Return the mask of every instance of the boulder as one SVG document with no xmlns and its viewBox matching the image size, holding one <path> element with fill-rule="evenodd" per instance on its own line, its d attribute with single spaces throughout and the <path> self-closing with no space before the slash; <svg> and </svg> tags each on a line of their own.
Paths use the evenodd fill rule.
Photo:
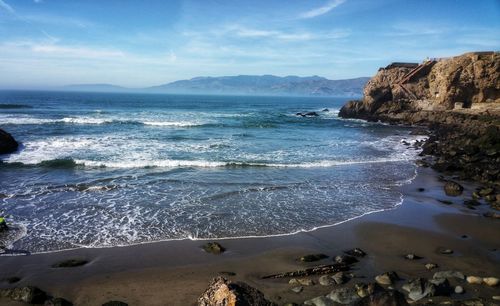
<svg viewBox="0 0 500 306">
<path fill-rule="evenodd" d="M 45 301 L 44 306 L 71 306 L 74 304 L 69 301 L 63 298 L 59 298 L 61 297 L 57 298 L 51 298 Z M 118 306 L 120 305 L 115 305 Z"/>
<path fill-rule="evenodd" d="M 304 305 L 317 306 L 334 306 L 335 304 L 335 302 L 328 298 L 324 296 L 319 296 L 312 299 L 308 300 L 304 302 Z"/>
<path fill-rule="evenodd" d="M 47 294 L 39 288 L 31 286 L 27 286 L 25 287 L 20 287 L 8 289 L 0 289 L 0 297 L 8 298 L 12 300 L 32 304 L 43 304 L 47 298 Z"/>
<path fill-rule="evenodd" d="M 451 181 L 447 181 L 444 186 L 444 188 L 446 195 L 451 196 L 458 196 L 462 194 L 463 190 L 463 186 L 455 182 Z"/>
<path fill-rule="evenodd" d="M 347 255 L 339 255 L 335 257 L 334 260 L 336 263 L 341 264 L 350 265 L 355 263 L 359 261 L 353 256 Z"/>
<path fill-rule="evenodd" d="M 385 290 L 382 287 L 375 283 L 371 283 L 367 284 L 363 283 L 357 283 L 359 284 L 355 284 L 354 288 L 355 288 L 358 295 L 362 298 L 373 294 L 377 292 Z"/>
<path fill-rule="evenodd" d="M 397 291 L 393 290 L 385 290 L 383 291 L 377 292 L 371 295 L 366 296 L 360 300 L 352 304 L 354 306 L 405 306 L 409 305 L 406 300 L 403 294 Z"/>
<path fill-rule="evenodd" d="M 242 282 L 231 282 L 222 277 L 218 277 L 213 279 L 204 293 L 198 298 L 197 303 L 198 306 L 247 306 L 251 305 L 256 306 L 274 306 L 275 304 L 267 300 L 260 291 Z"/>
<path fill-rule="evenodd" d="M 360 296 L 359 296 L 354 288 L 341 288 L 339 289 L 335 289 L 330 292 L 327 296 L 327 298 L 328 298 L 335 302 L 342 304 L 350 304 L 360 299 Z"/>
<path fill-rule="evenodd" d="M 436 291 L 436 286 L 433 284 L 422 278 L 417 278 L 410 281 L 401 287 L 409 293 L 408 295 L 410 299 L 414 301 L 418 301 L 426 297 L 431 297 L 435 295 Z"/>
<path fill-rule="evenodd" d="M 331 277 L 334 282 L 338 285 L 341 285 L 347 282 L 347 277 L 344 272 L 338 272 L 331 276 Z"/>
<path fill-rule="evenodd" d="M 19 145 L 16 140 L 12 137 L 12 135 L 1 129 L 0 130 L 0 154 L 7 154 L 15 152 L 18 149 Z"/>
</svg>

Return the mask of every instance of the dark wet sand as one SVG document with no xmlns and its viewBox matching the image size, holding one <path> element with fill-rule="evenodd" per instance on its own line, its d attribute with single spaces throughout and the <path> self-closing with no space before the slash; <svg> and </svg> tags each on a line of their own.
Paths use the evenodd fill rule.
<svg viewBox="0 0 500 306">
<path fill-rule="evenodd" d="M 467 186 L 464 196 L 452 198 L 445 196 L 436 173 L 429 169 L 420 168 L 418 177 L 410 184 L 403 186 L 404 203 L 393 210 L 372 214 L 335 226 L 289 236 L 267 238 L 233 239 L 219 241 L 228 251 L 220 255 L 206 254 L 200 247 L 204 241 L 175 241 L 154 243 L 125 247 L 98 249 L 82 249 L 27 256 L 0 257 L 0 279 L 15 276 L 22 278 L 15 286 L 32 285 L 37 286 L 54 296 L 62 296 L 77 305 L 99 305 L 110 300 L 120 300 L 132 305 L 193 305 L 213 277 L 224 271 L 237 273 L 227 277 L 232 280 L 240 280 L 258 288 L 270 299 L 278 303 L 292 302 L 301 303 L 305 300 L 331 291 L 333 287 L 317 285 L 306 287 L 301 294 L 293 293 L 287 279 L 261 280 L 262 276 L 331 262 L 331 257 L 319 262 L 307 264 L 298 262 L 296 258 L 309 253 L 323 253 L 334 256 L 349 248 L 360 247 L 369 254 L 354 267 L 353 273 L 358 277 L 351 280 L 348 285 L 358 282 L 372 282 L 375 275 L 388 271 L 395 271 L 404 279 L 415 277 L 431 277 L 436 270 L 458 270 L 467 275 L 490 276 L 500 277 L 500 221 L 481 217 L 482 207 L 477 210 L 469 210 L 462 205 L 464 197 L 470 196 L 472 186 Z M 467 293 L 453 298 L 466 298 L 478 295 L 488 299 L 495 295 L 500 295 L 500 289 L 462 283 Z M 89 260 L 88 265 L 72 268 L 51 268 L 52 264 L 62 260 L 77 258 Z M 405 260 L 402 255 L 414 253 L 425 258 L 415 261 Z M 429 262 L 437 263 L 440 267 L 433 271 L 427 271 L 424 264 Z M 438 252 L 440 248 L 454 249 L 453 255 L 443 255 Z M 16 303 L 0 299 L 0 305 L 21 305 Z M 453 200 L 453 205 L 441 204 L 438 199 Z M 0 287 L 10 287 L 4 281 Z M 421 187 L 426 189 L 422 192 L 417 191 Z M 311 276 L 317 282 L 318 276 Z"/>
</svg>

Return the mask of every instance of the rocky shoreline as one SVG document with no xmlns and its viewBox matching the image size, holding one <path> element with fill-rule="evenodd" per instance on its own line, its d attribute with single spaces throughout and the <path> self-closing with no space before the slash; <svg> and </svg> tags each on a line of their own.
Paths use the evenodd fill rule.
<svg viewBox="0 0 500 306">
<path fill-rule="evenodd" d="M 352 118 L 424 127 L 423 132 L 430 136 L 423 145 L 422 160 L 418 163 L 423 166 L 429 166 L 438 171 L 461 180 L 480 182 L 483 186 L 473 194 L 472 203 L 482 198 L 494 209 L 500 209 L 500 52 L 476 52 L 439 60 L 429 60 L 419 64 L 394 63 L 380 70 L 366 85 L 363 100 L 347 102 L 338 113 L 341 118 Z"/>
</svg>

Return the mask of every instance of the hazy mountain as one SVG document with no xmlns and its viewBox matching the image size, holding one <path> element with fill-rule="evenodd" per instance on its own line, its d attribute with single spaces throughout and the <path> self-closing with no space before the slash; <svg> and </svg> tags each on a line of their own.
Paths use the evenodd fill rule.
<svg viewBox="0 0 500 306">
<path fill-rule="evenodd" d="M 69 91 L 100 92 L 126 92 L 137 91 L 134 89 L 132 89 L 119 86 L 110 84 L 71 84 L 73 85 L 68 85 L 61 88 L 61 90 Z"/>
<path fill-rule="evenodd" d="M 109 84 L 81 84 L 65 86 L 62 90 L 79 91 L 110 92 L 139 92 L 162 93 L 195 94 L 234 94 L 257 95 L 290 95 L 313 96 L 361 96 L 364 86 L 369 78 L 365 77 L 341 80 L 331 80 L 317 76 L 305 77 L 291 76 L 281 77 L 270 75 L 255 76 L 251 75 L 241 75 L 237 76 L 209 77 L 198 77 L 187 80 L 181 80 L 153 87 L 135 89 L 127 88 Z"/>
<path fill-rule="evenodd" d="M 344 80 L 331 80 L 317 76 L 305 77 L 291 76 L 281 77 L 270 75 L 257 76 L 247 75 L 241 75 L 237 76 L 209 77 L 198 77 L 188 80 L 181 80 L 147 89 L 153 92 L 186 93 L 202 93 L 225 94 L 246 94 L 295 95 L 336 96 L 357 96 L 362 95 L 363 88 L 369 78 L 364 77 Z"/>
</svg>

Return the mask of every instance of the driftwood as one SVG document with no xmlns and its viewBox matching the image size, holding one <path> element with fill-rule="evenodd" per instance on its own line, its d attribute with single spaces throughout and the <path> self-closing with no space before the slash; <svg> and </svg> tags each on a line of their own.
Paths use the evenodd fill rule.
<svg viewBox="0 0 500 306">
<path fill-rule="evenodd" d="M 347 271 L 351 268 L 348 265 L 339 263 L 328 265 L 322 265 L 309 268 L 303 270 L 299 270 L 295 271 L 263 276 L 262 279 L 272 279 L 290 277 L 299 277 L 313 275 L 317 275 L 334 273 L 343 271 Z"/>
</svg>

